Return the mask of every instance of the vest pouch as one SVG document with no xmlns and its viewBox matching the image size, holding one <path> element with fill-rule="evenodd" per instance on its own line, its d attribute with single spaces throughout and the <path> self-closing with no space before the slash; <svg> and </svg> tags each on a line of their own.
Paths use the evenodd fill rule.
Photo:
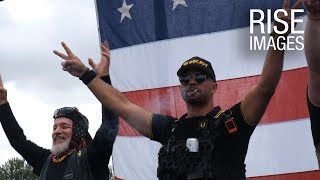
<svg viewBox="0 0 320 180">
<path fill-rule="evenodd" d="M 189 152 L 189 150 L 186 146 L 186 139 L 176 140 L 170 143 L 170 147 L 163 146 L 159 152 L 159 160 L 158 175 L 169 174 L 174 174 L 180 177 L 186 177 L 182 179 L 192 180 L 201 179 L 206 175 L 209 167 L 207 162 L 212 158 L 210 158 L 214 148 L 213 144 L 212 139 L 202 137 L 198 139 L 199 141 L 199 152 Z"/>
<path fill-rule="evenodd" d="M 179 144 L 177 141 L 170 147 L 162 147 L 159 152 L 159 164 L 158 173 L 161 173 L 162 171 L 167 172 L 172 172 L 172 173 L 181 175 L 185 173 L 185 170 L 183 164 L 188 152 L 188 150 L 185 145 L 185 141 L 179 141 Z"/>
</svg>

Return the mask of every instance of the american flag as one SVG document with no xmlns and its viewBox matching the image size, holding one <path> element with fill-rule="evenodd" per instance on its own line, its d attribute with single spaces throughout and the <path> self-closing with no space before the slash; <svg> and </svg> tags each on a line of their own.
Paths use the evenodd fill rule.
<svg viewBox="0 0 320 180">
<path fill-rule="evenodd" d="M 218 90 L 214 98 L 214 103 L 224 108 L 228 108 L 237 102 L 242 100 L 251 87 L 255 85 L 258 80 L 267 51 L 249 51 L 249 9 L 260 9 L 266 12 L 268 8 L 274 11 L 282 7 L 283 1 L 253 0 L 111 0 L 96 0 L 101 41 L 108 40 L 111 50 L 111 77 L 116 88 L 125 93 L 130 100 L 152 112 L 166 114 L 178 117 L 186 112 L 186 107 L 180 96 L 179 84 L 176 72 L 182 62 L 194 56 L 200 56 L 210 61 L 216 73 L 218 84 Z M 286 55 L 283 75 L 276 93 L 272 99 L 266 112 L 251 138 L 246 160 L 247 168 L 247 178 L 255 180 L 269 180 L 274 179 L 281 180 L 316 179 L 320 178 L 311 135 L 309 117 L 306 106 L 305 96 L 307 81 L 307 74 L 304 51 L 288 51 Z M 145 180 L 156 179 L 157 155 L 160 145 L 142 136 L 121 119 L 119 133 L 113 149 L 113 165 L 115 174 L 118 179 L 135 180 Z M 300 14 L 302 19 L 304 14 Z"/>
</svg>

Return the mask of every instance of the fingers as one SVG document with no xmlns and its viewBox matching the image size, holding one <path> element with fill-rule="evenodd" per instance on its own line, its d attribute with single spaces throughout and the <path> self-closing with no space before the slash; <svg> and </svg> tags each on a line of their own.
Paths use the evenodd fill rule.
<svg viewBox="0 0 320 180">
<path fill-rule="evenodd" d="M 102 52 L 102 56 L 104 56 L 108 59 L 110 59 L 110 53 L 108 53 Z"/>
<path fill-rule="evenodd" d="M 101 44 L 103 45 L 107 48 L 110 49 L 109 46 L 108 42 L 106 40 Z"/>
<path fill-rule="evenodd" d="M 77 64 L 77 60 L 68 60 L 70 61 L 65 61 L 60 64 L 65 67 L 69 66 L 72 67 L 72 66 Z"/>
<path fill-rule="evenodd" d="M 89 63 L 89 65 L 93 68 L 91 69 L 95 69 L 96 65 L 91 58 L 88 59 Z"/>
<path fill-rule="evenodd" d="M 66 52 L 69 56 L 73 55 L 72 51 L 71 51 L 67 45 L 63 42 L 61 44 L 65 50 Z"/>
<path fill-rule="evenodd" d="M 301 7 L 301 6 L 303 2 L 303 0 L 299 0 L 293 5 L 292 9 L 296 9 L 300 7 Z"/>
<path fill-rule="evenodd" d="M 70 71 L 71 70 L 71 66 L 64 66 L 63 65 L 62 70 L 66 71 Z"/>
<path fill-rule="evenodd" d="M 52 52 L 61 58 L 65 60 L 68 60 L 68 56 L 67 56 L 62 53 L 58 51 L 55 50 Z"/>
<path fill-rule="evenodd" d="M 108 45 L 107 41 L 104 41 L 101 45 L 102 52 L 103 51 L 108 51 L 109 52 L 110 51 L 109 44 Z"/>
<path fill-rule="evenodd" d="M 71 71 L 72 69 L 72 65 L 75 63 L 68 61 L 63 62 L 61 63 L 62 67 L 63 70 L 66 71 Z"/>
<path fill-rule="evenodd" d="M 104 52 L 110 52 L 110 50 L 108 44 L 102 43 L 100 47 L 101 47 L 103 53 Z"/>
<path fill-rule="evenodd" d="M 311 5 L 311 0 L 304 0 L 304 3 L 310 5 Z"/>
<path fill-rule="evenodd" d="M 3 84 L 1 74 L 0 75 L 0 87 L 3 87 Z"/>
<path fill-rule="evenodd" d="M 284 9 L 288 10 L 289 8 L 290 0 L 284 0 L 283 6 L 283 10 Z"/>
</svg>

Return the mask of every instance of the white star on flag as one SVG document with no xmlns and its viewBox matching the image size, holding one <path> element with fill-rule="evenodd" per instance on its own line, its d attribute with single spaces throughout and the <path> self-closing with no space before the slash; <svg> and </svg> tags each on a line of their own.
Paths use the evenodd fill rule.
<svg viewBox="0 0 320 180">
<path fill-rule="evenodd" d="M 187 7 L 188 7 L 185 0 L 172 0 L 173 2 L 173 9 L 171 10 L 175 10 L 175 9 L 179 4 L 184 6 Z"/>
<path fill-rule="evenodd" d="M 117 9 L 121 14 L 121 17 L 120 24 L 124 18 L 127 17 L 131 19 L 132 19 L 129 11 L 130 9 L 134 4 L 128 5 L 127 4 L 125 0 L 123 0 L 123 2 L 122 7 Z"/>
</svg>

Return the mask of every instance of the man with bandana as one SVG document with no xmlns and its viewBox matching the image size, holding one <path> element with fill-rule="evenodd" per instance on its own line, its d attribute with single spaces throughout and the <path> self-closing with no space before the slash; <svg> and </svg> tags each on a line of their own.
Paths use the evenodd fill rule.
<svg viewBox="0 0 320 180">
<path fill-rule="evenodd" d="M 302 0 L 307 10 L 308 14 L 308 18 L 305 30 L 305 53 L 308 65 L 308 81 L 307 100 L 308 108 L 310 115 L 312 134 L 318 160 L 319 166 L 320 168 L 320 96 L 319 91 L 320 93 L 320 0 Z"/>
<path fill-rule="evenodd" d="M 12 112 L 9 104 L 7 100 L 7 92 L 3 85 L 1 78 L 0 80 L 0 121 L 5 133 L 14 149 L 34 168 L 33 171 L 36 175 L 40 176 L 39 180 L 53 180 L 66 179 L 89 180 L 105 180 L 109 178 L 108 164 L 112 151 L 113 144 L 118 130 L 118 117 L 104 107 L 102 109 L 102 124 L 96 133 L 95 137 L 92 139 L 88 131 L 89 125 L 88 119 L 74 107 L 64 107 L 56 110 L 53 115 L 54 121 L 52 136 L 52 146 L 51 151 L 38 146 L 26 138 L 21 128 L 17 122 Z M 89 58 L 89 63 L 101 79 L 111 85 L 109 74 L 110 54 L 108 44 L 101 44 L 102 51 L 102 55 L 100 63 L 96 64 Z"/>
</svg>

